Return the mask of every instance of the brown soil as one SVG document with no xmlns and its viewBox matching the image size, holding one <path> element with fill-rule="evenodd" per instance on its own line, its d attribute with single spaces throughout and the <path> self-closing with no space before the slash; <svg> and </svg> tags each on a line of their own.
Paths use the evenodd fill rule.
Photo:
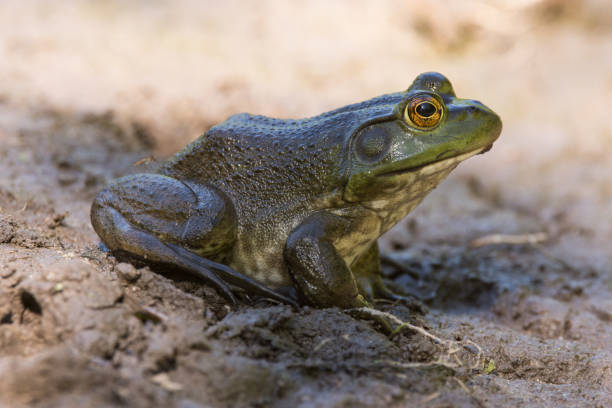
<svg viewBox="0 0 612 408">
<path fill-rule="evenodd" d="M 425 11 L 422 2 L 255 2 L 182 0 L 168 3 L 70 1 L 60 2 L 5 2 L 0 5 L 0 374 L 0 406 L 345 407 L 612 406 L 612 128 L 608 106 L 612 92 L 612 7 L 605 1 L 498 1 L 432 2 Z M 233 112 L 246 111 L 281 117 L 305 116 L 406 87 L 419 72 L 437 69 L 451 78 L 459 95 L 480 99 L 503 116 L 505 129 L 493 150 L 464 164 L 403 222 L 383 238 L 386 277 L 395 287 L 415 297 L 414 304 L 377 304 L 377 308 L 429 331 L 439 342 L 408 327 L 388 337 L 372 322 L 335 309 L 297 311 L 262 300 L 247 300 L 231 309 L 213 289 L 178 274 L 162 274 L 120 262 L 98 249 L 99 241 L 88 221 L 92 197 L 113 177 L 145 170 Z M 502 243 L 494 243 L 489 234 L 502 234 Z M 508 235 L 519 235 L 518 242 L 509 242 Z"/>
</svg>

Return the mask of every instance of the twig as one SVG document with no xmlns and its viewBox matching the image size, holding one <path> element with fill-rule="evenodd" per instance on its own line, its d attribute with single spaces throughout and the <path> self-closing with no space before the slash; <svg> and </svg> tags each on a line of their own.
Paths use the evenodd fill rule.
<svg viewBox="0 0 612 408">
<path fill-rule="evenodd" d="M 489 245 L 498 244 L 514 244 L 512 245 L 529 244 L 534 245 L 548 240 L 549 236 L 546 232 L 536 232 L 538 233 L 518 234 L 492 234 L 473 240 L 470 245 L 473 248 L 477 248 Z"/>
<path fill-rule="evenodd" d="M 437 398 L 442 393 L 439 391 L 429 395 L 422 399 L 421 403 L 426 403 L 431 401 Z"/>
<path fill-rule="evenodd" d="M 463 390 L 469 395 L 471 395 L 471 391 L 470 390 L 465 384 L 463 381 L 456 377 L 454 377 L 454 378 Z"/>
</svg>

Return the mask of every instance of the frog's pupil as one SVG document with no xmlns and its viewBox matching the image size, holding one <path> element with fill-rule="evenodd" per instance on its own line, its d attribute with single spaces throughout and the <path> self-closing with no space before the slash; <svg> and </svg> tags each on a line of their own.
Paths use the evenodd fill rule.
<svg viewBox="0 0 612 408">
<path fill-rule="evenodd" d="M 436 107 L 431 103 L 427 102 L 423 102 L 416 107 L 416 111 L 420 116 L 425 117 L 429 117 L 435 114 L 436 110 Z"/>
</svg>

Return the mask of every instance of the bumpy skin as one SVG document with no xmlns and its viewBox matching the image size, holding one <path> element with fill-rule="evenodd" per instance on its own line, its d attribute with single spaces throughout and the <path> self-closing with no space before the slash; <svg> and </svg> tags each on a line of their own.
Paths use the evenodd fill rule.
<svg viewBox="0 0 612 408">
<path fill-rule="evenodd" d="M 289 303 L 306 302 L 319 306 L 356 307 L 375 297 L 395 297 L 381 281 L 377 238 L 403 218 L 464 159 L 488 149 L 501 132 L 501 121 L 497 115 L 477 101 L 456 98 L 450 82 L 439 73 L 420 74 L 407 91 L 385 95 L 307 119 L 284 120 L 239 113 L 214 127 L 164 164 L 157 174 L 139 174 L 117 179 L 100 193 L 93 202 L 91 217 L 95 230 L 110 249 L 155 262 L 177 266 L 205 279 L 233 302 L 236 288 Z M 433 127 L 418 127 L 406 113 L 406 107 L 420 97 L 438 100 L 440 119 Z"/>
</svg>

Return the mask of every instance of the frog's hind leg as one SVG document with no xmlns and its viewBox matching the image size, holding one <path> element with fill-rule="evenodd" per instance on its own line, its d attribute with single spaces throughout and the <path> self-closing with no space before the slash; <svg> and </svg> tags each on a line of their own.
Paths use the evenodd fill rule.
<svg viewBox="0 0 612 408">
<path fill-rule="evenodd" d="M 155 174 L 137 174 L 117 179 L 98 194 L 92 206 L 91 221 L 95 230 L 110 250 L 126 253 L 132 256 L 153 262 L 177 266 L 206 281 L 222 293 L 230 302 L 235 303 L 236 299 L 229 285 L 239 287 L 249 292 L 295 305 L 294 301 L 283 296 L 224 265 L 206 258 L 220 258 L 234 244 L 236 215 L 229 199 L 220 191 L 211 187 L 192 186 L 172 178 Z"/>
</svg>

